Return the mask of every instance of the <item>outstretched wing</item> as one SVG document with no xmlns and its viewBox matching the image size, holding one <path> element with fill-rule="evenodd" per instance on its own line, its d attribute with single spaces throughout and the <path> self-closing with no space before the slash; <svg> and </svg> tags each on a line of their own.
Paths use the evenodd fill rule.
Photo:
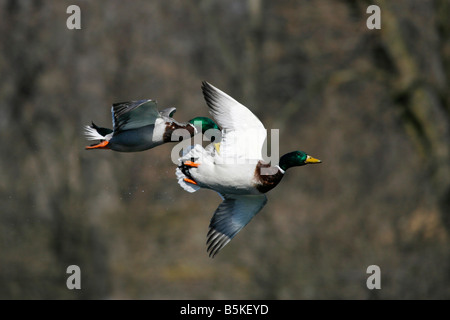
<svg viewBox="0 0 450 320">
<path fill-rule="evenodd" d="M 241 229 L 247 225 L 250 221 L 263 207 L 267 201 L 267 197 L 264 195 L 237 195 L 228 194 L 224 195 L 220 195 L 225 199 L 216 210 L 211 220 L 207 237 L 207 249 L 210 257 L 214 257 Z"/>
<path fill-rule="evenodd" d="M 113 119 L 113 123 L 114 131 L 115 132 L 139 128 L 144 126 L 151 125 L 155 123 L 156 119 L 161 117 L 157 109 L 156 101 L 148 100 L 141 100 L 137 101 L 133 101 L 118 103 L 113 104 L 111 110 Z"/>
<path fill-rule="evenodd" d="M 262 159 L 262 148 L 267 136 L 266 130 L 260 120 L 246 107 L 225 93 L 205 81 L 202 84 L 202 91 L 210 112 L 217 123 L 222 129 L 222 139 L 220 149 L 220 155 L 225 158 L 235 158 L 258 160 Z"/>
</svg>

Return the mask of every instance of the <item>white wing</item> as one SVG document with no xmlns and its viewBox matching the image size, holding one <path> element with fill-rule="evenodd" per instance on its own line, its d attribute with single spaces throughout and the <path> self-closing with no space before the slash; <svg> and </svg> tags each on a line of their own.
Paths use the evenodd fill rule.
<svg viewBox="0 0 450 320">
<path fill-rule="evenodd" d="M 228 194 L 220 196 L 225 199 L 216 210 L 211 220 L 207 237 L 208 252 L 210 257 L 214 257 L 241 229 L 247 225 L 250 221 L 263 207 L 267 201 L 267 197 L 264 195 L 235 195 Z"/>
<path fill-rule="evenodd" d="M 216 122 L 222 129 L 222 140 L 220 146 L 220 157 L 235 160 L 258 160 L 262 159 L 262 148 L 267 136 L 266 130 L 260 120 L 246 107 L 225 93 L 204 81 L 202 84 L 202 90 L 210 112 Z"/>
</svg>

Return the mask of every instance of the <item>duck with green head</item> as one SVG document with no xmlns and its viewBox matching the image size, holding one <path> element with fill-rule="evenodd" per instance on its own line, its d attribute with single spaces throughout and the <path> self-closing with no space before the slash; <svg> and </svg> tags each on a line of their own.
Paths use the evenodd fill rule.
<svg viewBox="0 0 450 320">
<path fill-rule="evenodd" d="M 150 149 L 165 143 L 172 142 L 178 142 L 178 140 L 173 138 L 174 131 L 180 129 L 184 129 L 192 136 L 199 132 L 205 133 L 208 129 L 218 129 L 217 125 L 211 119 L 204 117 L 197 117 L 192 119 L 185 123 L 178 122 L 172 118 L 177 108 L 168 108 L 158 112 L 156 101 L 150 100 L 140 100 L 113 104 L 111 109 L 112 115 L 113 129 L 99 127 L 92 122 L 92 125 L 85 127 L 85 134 L 88 140 L 98 140 L 99 142 L 93 145 L 85 147 L 87 150 L 98 149 L 109 149 L 121 152 L 135 152 Z"/>
<path fill-rule="evenodd" d="M 214 213 L 209 226 L 209 231 L 207 235 L 207 247 L 210 257 L 214 257 L 263 207 L 267 201 L 266 193 L 278 185 L 284 176 L 287 170 L 293 167 L 320 163 L 321 161 L 312 157 L 303 151 L 296 151 L 285 154 L 280 159 L 278 165 L 273 166 L 263 163 L 262 150 L 267 134 L 266 130 L 258 118 L 247 108 L 225 93 L 206 82 L 203 82 L 203 93 L 211 114 L 216 122 L 222 129 L 222 139 L 220 145 L 220 152 L 212 154 L 199 145 L 195 145 L 188 153 L 179 159 L 179 165 L 176 171 L 178 182 L 182 188 L 189 192 L 194 192 L 202 188 L 210 189 L 219 193 L 223 200 Z"/>
</svg>

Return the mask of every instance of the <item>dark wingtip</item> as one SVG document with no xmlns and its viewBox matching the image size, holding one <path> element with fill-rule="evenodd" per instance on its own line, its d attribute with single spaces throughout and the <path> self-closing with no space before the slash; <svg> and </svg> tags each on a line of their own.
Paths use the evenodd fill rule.
<svg viewBox="0 0 450 320">
<path fill-rule="evenodd" d="M 209 254 L 209 258 L 214 258 L 216 254 L 217 254 L 231 241 L 232 237 L 230 237 L 223 233 L 219 232 L 213 228 L 210 228 L 207 235 L 207 251 Z"/>
<path fill-rule="evenodd" d="M 203 80 L 202 85 L 202 90 L 204 98 L 209 108 L 213 109 L 215 108 L 214 103 L 217 99 L 217 94 L 215 91 L 213 86 L 207 82 Z"/>
<path fill-rule="evenodd" d="M 97 130 L 98 129 L 100 128 L 92 121 L 91 123 L 91 127 Z"/>
<path fill-rule="evenodd" d="M 206 81 L 202 81 L 202 91 L 204 92 L 211 91 L 212 89 L 212 85 Z"/>
<path fill-rule="evenodd" d="M 113 103 L 112 106 L 113 113 L 118 117 L 144 104 L 149 102 L 153 102 L 157 105 L 157 100 L 147 99 L 141 99 L 143 100 L 124 101 L 126 102 Z"/>
</svg>

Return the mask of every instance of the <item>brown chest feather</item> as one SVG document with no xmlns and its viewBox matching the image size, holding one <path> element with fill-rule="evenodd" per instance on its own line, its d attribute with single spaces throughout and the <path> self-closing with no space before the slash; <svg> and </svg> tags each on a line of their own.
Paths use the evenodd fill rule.
<svg viewBox="0 0 450 320">
<path fill-rule="evenodd" d="M 265 164 L 259 161 L 256 167 L 255 172 L 255 177 L 258 182 L 256 187 L 261 193 L 265 193 L 276 187 L 283 177 L 283 173 L 279 169 L 275 167 L 271 167 L 270 164 Z"/>
</svg>

